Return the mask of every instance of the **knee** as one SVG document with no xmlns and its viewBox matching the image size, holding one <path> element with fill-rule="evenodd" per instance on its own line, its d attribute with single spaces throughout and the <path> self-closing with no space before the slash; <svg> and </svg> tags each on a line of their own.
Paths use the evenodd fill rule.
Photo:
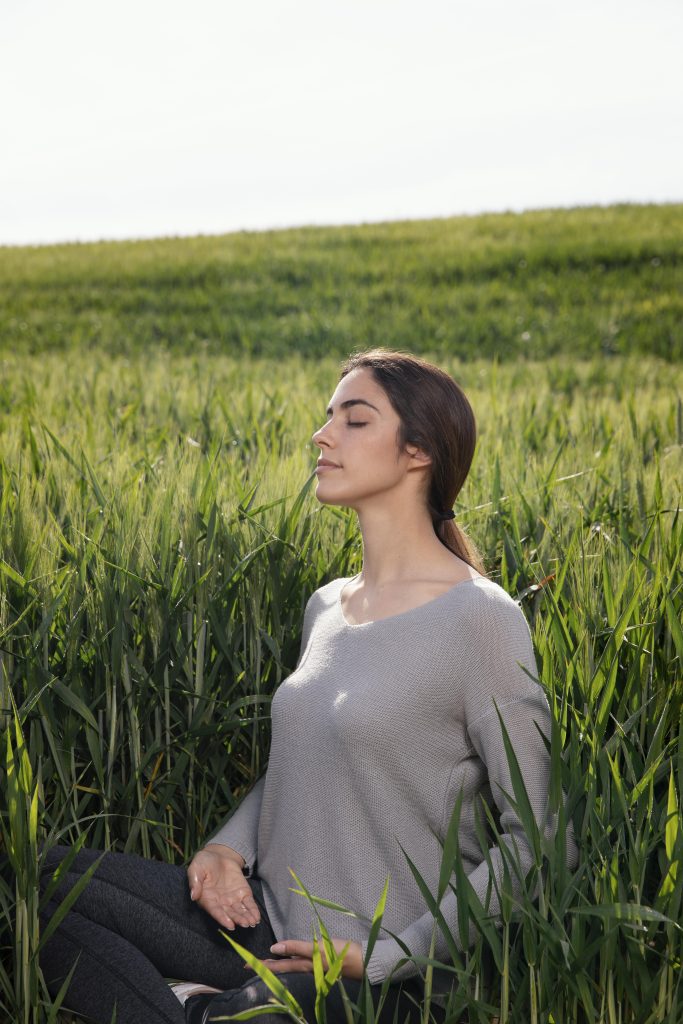
<svg viewBox="0 0 683 1024">
<path fill-rule="evenodd" d="M 239 988 L 216 995 L 202 1004 L 202 996 L 187 1001 L 186 1007 L 187 1017 L 191 1024 L 207 1024 L 211 1020 L 264 1006 L 275 999 L 270 990 L 259 978 L 246 983 Z M 291 1018 L 285 1014 L 281 1015 L 266 1011 L 262 1015 L 256 1014 L 250 1017 L 250 1024 L 291 1024 Z M 191 1009 L 191 1004 L 196 1002 L 197 1006 Z"/>
<path fill-rule="evenodd" d="M 267 1004 L 273 997 L 271 992 L 262 980 L 257 978 L 244 984 L 240 988 L 224 994 L 230 1000 L 230 1012 L 235 1013 L 250 1009 Z M 216 1000 L 220 1000 L 221 996 L 216 996 Z"/>
</svg>

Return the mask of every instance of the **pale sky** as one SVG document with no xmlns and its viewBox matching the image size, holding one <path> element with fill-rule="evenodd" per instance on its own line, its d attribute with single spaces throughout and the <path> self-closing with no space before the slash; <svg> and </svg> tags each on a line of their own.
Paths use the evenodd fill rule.
<svg viewBox="0 0 683 1024">
<path fill-rule="evenodd" d="M 121 0 L 106 5 L 95 0 L 0 0 L 0 244 L 197 234 L 298 225 L 350 223 L 620 201 L 683 201 L 683 3 L 679 0 L 574 0 L 562 4 L 539 0 L 292 0 L 192 0 Z"/>
</svg>

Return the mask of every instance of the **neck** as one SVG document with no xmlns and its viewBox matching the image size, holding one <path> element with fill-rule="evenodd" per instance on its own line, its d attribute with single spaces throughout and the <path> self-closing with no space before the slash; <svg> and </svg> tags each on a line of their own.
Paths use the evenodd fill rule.
<svg viewBox="0 0 683 1024">
<path fill-rule="evenodd" d="M 382 509 L 358 510 L 359 523 L 363 542 L 363 559 L 362 578 L 365 585 L 373 590 L 398 581 L 423 578 L 442 563 L 447 551 L 436 536 L 429 513 L 423 508 L 418 509 L 408 504 L 398 507 L 394 503 L 390 513 Z"/>
</svg>

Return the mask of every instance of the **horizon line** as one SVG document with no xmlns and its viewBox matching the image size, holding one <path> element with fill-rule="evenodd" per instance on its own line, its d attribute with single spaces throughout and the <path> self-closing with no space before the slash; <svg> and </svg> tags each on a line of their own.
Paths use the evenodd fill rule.
<svg viewBox="0 0 683 1024">
<path fill-rule="evenodd" d="M 683 205 L 683 198 L 662 200 L 618 199 L 608 202 L 584 202 L 550 205 L 516 207 L 510 206 L 502 208 L 434 215 L 336 221 L 304 222 L 289 224 L 276 224 L 266 227 L 245 227 L 214 231 L 193 231 L 162 234 L 149 234 L 93 237 L 89 238 L 64 238 L 48 241 L 24 242 L 0 242 L 0 250 L 13 249 L 37 249 L 73 246 L 129 244 L 157 241 L 166 241 L 202 238 L 219 238 L 234 235 L 280 233 L 291 231 L 312 231 L 339 228 L 359 228 L 370 226 L 464 219 L 492 216 L 521 216 L 525 214 L 624 207 L 661 207 Z"/>
</svg>

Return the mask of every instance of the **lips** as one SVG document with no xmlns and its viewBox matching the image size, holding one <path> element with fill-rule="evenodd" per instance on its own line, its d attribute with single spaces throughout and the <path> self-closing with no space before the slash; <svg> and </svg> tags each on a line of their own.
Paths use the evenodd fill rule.
<svg viewBox="0 0 683 1024">
<path fill-rule="evenodd" d="M 323 469 L 340 468 L 337 464 L 325 459 L 319 459 L 316 466 L 316 470 Z"/>
</svg>

